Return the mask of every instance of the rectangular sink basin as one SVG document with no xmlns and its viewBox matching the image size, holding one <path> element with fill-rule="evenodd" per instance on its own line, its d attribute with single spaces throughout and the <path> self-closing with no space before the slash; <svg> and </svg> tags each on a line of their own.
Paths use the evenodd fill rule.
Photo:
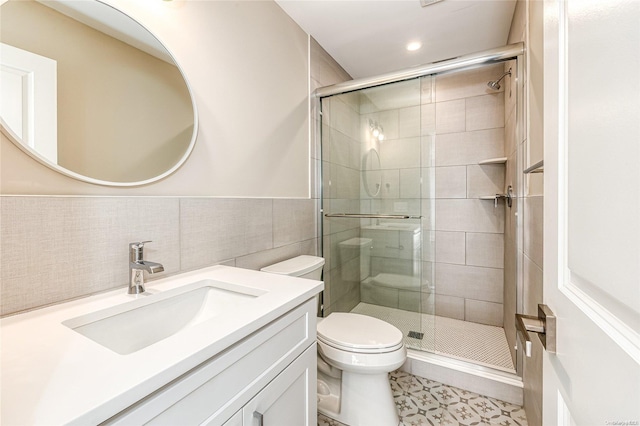
<svg viewBox="0 0 640 426">
<path fill-rule="evenodd" d="M 203 280 L 175 289 L 142 297 L 136 300 L 64 321 L 62 324 L 103 346 L 119 354 L 127 355 L 151 345 L 188 328 L 199 324 L 210 319 L 236 311 L 245 303 L 265 293 L 264 291 L 238 285 L 210 280 Z"/>
</svg>

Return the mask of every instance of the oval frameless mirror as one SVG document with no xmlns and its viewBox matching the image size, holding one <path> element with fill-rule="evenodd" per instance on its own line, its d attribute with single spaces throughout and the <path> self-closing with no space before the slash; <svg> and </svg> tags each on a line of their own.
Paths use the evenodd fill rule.
<svg viewBox="0 0 640 426">
<path fill-rule="evenodd" d="M 382 172 L 381 168 L 380 157 L 376 149 L 373 148 L 367 151 L 363 157 L 362 166 L 362 177 L 363 185 L 367 194 L 371 197 L 375 197 L 379 195 L 381 187 L 382 177 Z"/>
<path fill-rule="evenodd" d="M 3 92 L 0 108 L 0 128 L 5 135 L 24 151 L 40 162 L 65 175 L 91 183 L 115 186 L 136 186 L 156 181 L 170 175 L 186 161 L 195 143 L 197 128 L 196 106 L 189 86 L 181 70 L 167 49 L 143 26 L 118 10 L 97 0 L 10 0 L 0 5 L 0 82 Z"/>
</svg>

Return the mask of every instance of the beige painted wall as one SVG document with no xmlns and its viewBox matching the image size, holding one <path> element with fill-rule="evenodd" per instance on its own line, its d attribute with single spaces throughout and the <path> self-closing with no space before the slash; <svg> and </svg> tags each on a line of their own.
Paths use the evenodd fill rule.
<svg viewBox="0 0 640 426">
<path fill-rule="evenodd" d="M 0 315 L 7 315 L 107 290 L 125 286 L 128 279 L 126 260 L 127 244 L 132 241 L 152 240 L 145 252 L 150 260 L 162 263 L 166 267 L 163 273 L 147 277 L 149 281 L 169 275 L 219 263 L 243 268 L 256 269 L 302 254 L 317 255 L 318 199 L 230 199 L 206 197 L 47 197 L 1 196 L 0 201 L 0 283 Z M 310 60 L 312 88 L 344 81 L 351 77 L 312 39 Z M 83 246 L 83 263 L 70 262 L 69 254 L 78 246 Z M 320 143 L 314 139 L 318 150 L 312 151 L 311 159 L 317 171 L 320 166 Z"/>
<path fill-rule="evenodd" d="M 61 175 L 37 163 L 3 137 L 0 141 L 0 193 L 5 194 L 81 195 L 177 195 L 244 197 L 283 197 L 306 198 L 310 196 L 309 106 L 308 36 L 272 1 L 219 2 L 215 1 L 143 2 L 131 0 L 111 0 L 110 3 L 131 15 L 158 36 L 180 63 L 194 92 L 199 110 L 200 126 L 196 147 L 185 165 L 174 174 L 160 182 L 137 188 L 109 188 L 83 183 Z"/>
<path fill-rule="evenodd" d="M 189 145 L 193 128 L 193 110 L 188 90 L 178 68 L 32 0 L 8 1 L 1 7 L 0 39 L 5 43 L 56 60 L 57 66 L 58 134 L 58 164 L 67 169 L 93 178 L 111 181 L 142 181 L 161 174 L 172 167 L 181 159 Z"/>
</svg>

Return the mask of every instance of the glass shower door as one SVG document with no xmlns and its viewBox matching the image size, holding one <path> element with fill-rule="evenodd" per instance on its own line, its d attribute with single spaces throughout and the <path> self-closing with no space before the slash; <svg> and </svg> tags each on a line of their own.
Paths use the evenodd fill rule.
<svg viewBox="0 0 640 426">
<path fill-rule="evenodd" d="M 325 280 L 324 315 L 337 311 L 361 313 L 382 319 L 402 329 L 407 346 L 422 349 L 433 341 L 433 330 L 422 326 L 421 313 L 433 313 L 432 282 L 430 260 L 433 251 L 430 221 L 432 205 L 429 195 L 432 181 L 429 160 L 432 150 L 431 141 L 423 135 L 423 82 L 420 78 L 325 98 L 321 102 L 322 117 L 323 231 L 323 254 L 327 261 Z"/>
</svg>

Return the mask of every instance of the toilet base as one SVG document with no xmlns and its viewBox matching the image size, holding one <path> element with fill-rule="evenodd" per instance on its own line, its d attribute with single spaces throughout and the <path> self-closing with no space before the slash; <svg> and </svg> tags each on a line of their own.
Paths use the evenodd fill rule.
<svg viewBox="0 0 640 426">
<path fill-rule="evenodd" d="M 340 395 L 331 394 L 318 398 L 318 411 L 322 414 L 351 426 L 398 426 L 399 419 L 387 373 L 369 375 L 365 374 L 355 374 L 343 371 Z M 339 404 L 339 412 L 331 410 Z"/>
</svg>

